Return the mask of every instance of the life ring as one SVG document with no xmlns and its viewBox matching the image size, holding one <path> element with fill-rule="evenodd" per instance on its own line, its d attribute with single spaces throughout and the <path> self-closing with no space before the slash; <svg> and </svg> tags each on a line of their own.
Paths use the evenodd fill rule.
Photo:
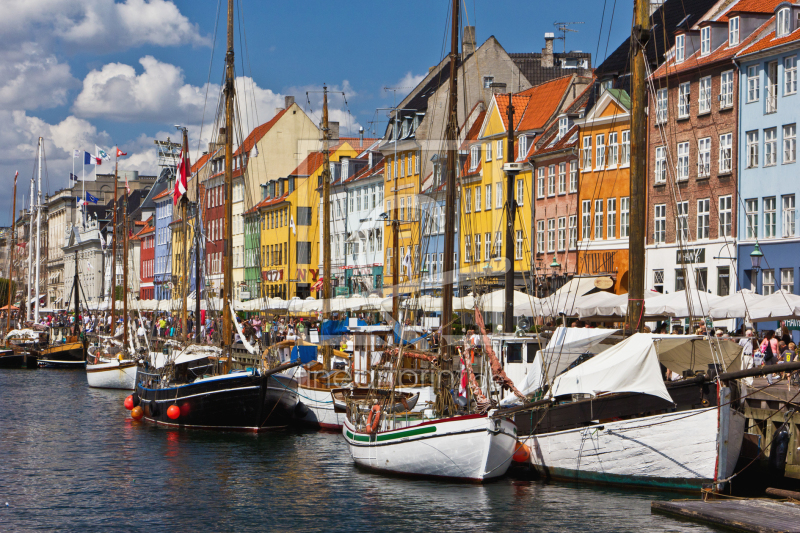
<svg viewBox="0 0 800 533">
<path fill-rule="evenodd" d="M 374 404 L 371 409 L 370 409 L 365 429 L 367 433 L 373 433 L 377 431 L 379 424 L 381 416 L 381 408 L 379 404 Z"/>
</svg>

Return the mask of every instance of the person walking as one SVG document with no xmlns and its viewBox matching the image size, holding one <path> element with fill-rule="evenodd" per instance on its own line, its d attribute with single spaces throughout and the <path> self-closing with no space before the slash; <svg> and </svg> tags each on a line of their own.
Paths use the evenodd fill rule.
<svg viewBox="0 0 800 533">
<path fill-rule="evenodd" d="M 745 337 L 739 340 L 738 344 L 742 347 L 742 370 L 754 368 L 753 348 L 754 350 L 753 341 L 753 330 L 748 328 L 745 333 Z M 744 380 L 747 386 L 752 386 L 753 382 L 753 377 L 749 377 Z"/>
<path fill-rule="evenodd" d="M 765 334 L 765 336 L 760 346 L 760 351 L 763 356 L 763 361 L 765 366 L 772 366 L 777 364 L 779 356 L 779 348 L 778 341 L 775 337 L 775 332 L 769 329 Z M 767 375 L 767 380 L 770 385 L 772 385 L 774 380 L 774 375 L 771 373 Z"/>
</svg>

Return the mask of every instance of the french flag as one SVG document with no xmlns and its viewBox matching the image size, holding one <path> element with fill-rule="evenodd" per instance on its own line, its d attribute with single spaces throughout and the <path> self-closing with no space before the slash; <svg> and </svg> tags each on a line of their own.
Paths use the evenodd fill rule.
<svg viewBox="0 0 800 533">
<path fill-rule="evenodd" d="M 94 164 L 95 165 L 101 165 L 101 163 L 102 159 L 100 157 L 96 157 L 88 152 L 84 152 L 84 165 Z"/>
</svg>

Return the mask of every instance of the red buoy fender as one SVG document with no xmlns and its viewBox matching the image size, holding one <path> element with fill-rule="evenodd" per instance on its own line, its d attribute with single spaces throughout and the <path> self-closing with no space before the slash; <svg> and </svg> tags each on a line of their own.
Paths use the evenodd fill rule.
<svg viewBox="0 0 800 533">
<path fill-rule="evenodd" d="M 526 463 L 531 459 L 530 450 L 526 444 L 519 442 L 517 442 L 516 448 L 511 461 L 518 463 Z"/>
<path fill-rule="evenodd" d="M 171 405 L 167 410 L 167 415 L 170 419 L 174 420 L 180 417 L 181 413 L 180 408 L 176 405 Z"/>
<path fill-rule="evenodd" d="M 135 407 L 134 404 L 132 395 L 130 395 L 124 399 L 124 407 L 129 410 L 131 410 Z"/>
<path fill-rule="evenodd" d="M 141 420 L 141 419 L 144 415 L 143 409 L 139 406 L 135 406 L 131 411 L 131 417 L 135 420 Z"/>
</svg>

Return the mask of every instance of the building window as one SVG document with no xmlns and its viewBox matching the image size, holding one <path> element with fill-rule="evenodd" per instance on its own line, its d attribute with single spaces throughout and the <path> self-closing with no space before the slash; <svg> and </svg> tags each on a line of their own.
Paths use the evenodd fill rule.
<svg viewBox="0 0 800 533">
<path fill-rule="evenodd" d="M 503 139 L 501 139 L 496 141 L 496 156 L 495 156 L 497 160 L 502 160 L 504 155 L 503 150 L 504 143 Z"/>
<path fill-rule="evenodd" d="M 738 45 L 739 41 L 739 17 L 734 17 L 729 19 L 729 46 L 733 46 Z"/>
<path fill-rule="evenodd" d="M 569 215 L 569 249 L 575 249 L 577 245 L 577 215 Z"/>
<path fill-rule="evenodd" d="M 400 201 L 399 208 L 399 219 L 400 221 L 404 221 L 406 220 L 405 215 L 406 208 L 405 203 L 405 197 L 401 198 L 400 197 L 399 203 Z M 468 188 L 468 195 L 470 190 Z"/>
<path fill-rule="evenodd" d="M 486 232 L 484 235 L 484 260 L 489 262 L 491 253 L 491 233 Z"/>
<path fill-rule="evenodd" d="M 626 130 L 622 132 L 622 141 L 620 159 L 620 163 L 621 167 L 626 167 L 630 165 L 630 130 Z"/>
<path fill-rule="evenodd" d="M 711 111 L 711 75 L 700 79 L 699 88 L 699 113 L 707 113 Z"/>
<path fill-rule="evenodd" d="M 418 174 L 420 173 L 420 165 L 421 153 L 422 152 L 418 151 L 415 158 L 415 173 Z"/>
<path fill-rule="evenodd" d="M 566 194 L 566 162 L 559 163 L 558 180 L 558 194 Z"/>
<path fill-rule="evenodd" d="M 592 140 L 590 135 L 585 135 L 583 138 L 582 156 L 581 163 L 582 169 L 585 171 L 591 171 L 592 163 Z"/>
<path fill-rule="evenodd" d="M 796 124 L 791 124 L 789 125 L 783 126 L 783 162 L 784 164 L 796 162 Z"/>
<path fill-rule="evenodd" d="M 730 173 L 732 169 L 732 136 L 731 132 L 726 134 L 720 135 L 719 152 L 719 174 Z"/>
<path fill-rule="evenodd" d="M 730 267 L 726 266 L 722 266 L 717 268 L 717 294 L 720 296 L 728 296 L 730 293 Z"/>
<path fill-rule="evenodd" d="M 770 269 L 763 270 L 762 285 L 762 294 L 766 296 L 774 294 L 775 290 L 775 279 L 774 270 Z"/>
<path fill-rule="evenodd" d="M 654 239 L 655 243 L 666 243 L 666 204 L 659 204 L 654 206 Z"/>
<path fill-rule="evenodd" d="M 792 56 L 784 58 L 784 95 L 796 94 L 797 90 L 797 56 Z"/>
<path fill-rule="evenodd" d="M 793 294 L 794 292 L 794 268 L 784 268 L 780 270 L 781 278 L 781 290 Z"/>
<path fill-rule="evenodd" d="M 710 176 L 710 163 L 711 137 L 698 139 L 698 162 L 697 166 L 698 178 Z"/>
<path fill-rule="evenodd" d="M 679 85 L 678 117 L 679 119 L 688 118 L 690 113 L 690 82 L 686 82 Z"/>
<path fill-rule="evenodd" d="M 596 199 L 594 202 L 594 240 L 603 240 L 603 221 L 604 215 L 603 210 L 604 208 L 602 199 Z"/>
<path fill-rule="evenodd" d="M 617 206 L 616 198 L 609 198 L 607 201 L 607 239 L 616 239 Z"/>
<path fill-rule="evenodd" d="M 481 235 L 482 234 L 478 233 L 474 235 L 475 247 L 475 262 L 480 262 L 482 257 L 481 250 Z"/>
<path fill-rule="evenodd" d="M 524 188 L 525 184 L 523 178 L 516 178 L 516 202 L 518 207 L 524 205 Z M 502 183 L 497 183 L 497 190 L 502 192 Z"/>
<path fill-rule="evenodd" d="M 486 161 L 489 162 L 492 160 L 492 144 L 493 143 L 489 142 L 485 144 L 486 157 Z"/>
<path fill-rule="evenodd" d="M 499 258 L 502 253 L 502 236 L 503 232 L 497 231 L 495 234 L 495 239 L 494 254 L 493 254 L 495 258 Z"/>
<path fill-rule="evenodd" d="M 491 202 L 492 196 L 492 185 L 488 183 L 485 187 L 485 210 L 491 210 L 492 206 Z"/>
<path fill-rule="evenodd" d="M 467 264 L 471 262 L 472 247 L 471 239 L 470 235 L 464 235 L 464 260 Z"/>
<path fill-rule="evenodd" d="M 471 212 L 472 200 L 472 195 L 471 188 L 465 188 L 465 213 L 469 213 Z"/>
<path fill-rule="evenodd" d="M 677 235 L 680 242 L 685 242 L 689 240 L 688 216 L 689 217 L 688 201 L 677 202 Z"/>
<path fill-rule="evenodd" d="M 758 199 L 748 199 L 745 201 L 746 221 L 746 235 L 748 240 L 753 240 L 758 238 Z"/>
<path fill-rule="evenodd" d="M 796 237 L 796 220 L 795 213 L 796 209 L 795 204 L 795 194 L 790 195 L 786 195 L 782 197 L 782 231 L 783 237 Z"/>
<path fill-rule="evenodd" d="M 654 180 L 656 184 L 666 183 L 666 151 L 664 146 L 656 147 L 655 160 L 655 173 Z"/>
<path fill-rule="evenodd" d="M 621 197 L 620 200 L 620 238 L 625 238 L 629 237 L 630 219 L 630 197 Z"/>
<path fill-rule="evenodd" d="M 653 271 L 653 287 L 655 292 L 663 293 L 664 277 L 664 270 L 658 269 Z"/>
<path fill-rule="evenodd" d="M 523 258 L 523 234 L 522 230 L 517 230 L 516 233 L 515 257 L 515 259 L 520 260 Z"/>
<path fill-rule="evenodd" d="M 599 170 L 605 167 L 606 161 L 605 156 L 606 158 L 605 138 L 605 134 L 597 134 L 596 137 L 596 153 L 595 170 Z"/>
<path fill-rule="evenodd" d="M 527 142 L 527 136 L 522 136 L 518 137 L 517 148 L 518 151 L 517 156 L 518 160 L 522 158 L 528 153 Z"/>
<path fill-rule="evenodd" d="M 720 108 L 728 108 L 733 106 L 733 70 L 729 70 L 722 73 L 720 79 Z"/>
<path fill-rule="evenodd" d="M 609 147 L 608 162 L 610 167 L 616 167 L 618 163 L 618 154 L 619 150 L 618 143 L 618 132 L 609 133 Z"/>
<path fill-rule="evenodd" d="M 790 26 L 791 25 L 790 18 L 790 8 L 783 8 L 778 11 L 776 22 L 776 37 L 782 37 L 787 35 L 791 33 Z"/>
<path fill-rule="evenodd" d="M 699 291 L 706 292 L 708 284 L 707 281 L 707 268 L 703 267 L 699 267 L 695 269 L 695 277 L 696 287 Z"/>
<path fill-rule="evenodd" d="M 756 65 L 747 67 L 747 103 L 755 102 L 759 100 L 759 87 L 760 83 L 758 67 L 759 66 Z"/>
<path fill-rule="evenodd" d="M 547 220 L 548 231 L 547 232 L 547 252 L 554 252 L 556 243 L 556 220 L 553 218 Z"/>
<path fill-rule="evenodd" d="M 582 240 L 589 240 L 591 233 L 591 200 L 583 200 L 582 203 Z"/>
<path fill-rule="evenodd" d="M 569 121 L 568 117 L 560 117 L 559 122 L 558 139 L 563 138 L 566 134 L 568 130 Z"/>
<path fill-rule="evenodd" d="M 548 170 L 548 196 L 554 196 L 556 191 L 555 185 L 556 183 L 556 176 L 555 165 L 549 165 Z"/>
<path fill-rule="evenodd" d="M 697 203 L 697 239 L 709 239 L 710 214 L 710 199 L 700 199 Z"/>
<path fill-rule="evenodd" d="M 732 195 L 720 196 L 718 200 L 719 204 L 719 237 L 732 237 Z"/>
<path fill-rule="evenodd" d="M 545 224 L 544 220 L 538 220 L 537 223 L 537 253 L 544 253 L 545 249 L 544 244 Z"/>
<path fill-rule="evenodd" d="M 701 57 L 709 54 L 711 50 L 711 28 L 708 26 L 701 28 Z"/>
<path fill-rule="evenodd" d="M 684 181 L 688 179 L 689 175 L 689 142 L 682 142 L 677 145 L 678 160 L 677 163 L 677 181 Z"/>
<path fill-rule="evenodd" d="M 668 93 L 666 88 L 657 90 L 657 100 L 656 119 L 656 123 L 659 124 L 666 122 L 668 114 Z"/>
<path fill-rule="evenodd" d="M 538 167 L 537 186 L 537 198 L 544 198 L 545 188 L 545 167 Z"/>
<path fill-rule="evenodd" d="M 675 292 L 681 291 L 686 289 L 685 281 L 685 273 L 683 268 L 676 268 L 675 271 Z"/>
<path fill-rule="evenodd" d="M 682 63 L 685 59 L 685 36 L 682 34 L 678 34 L 675 39 L 675 63 Z"/>
<path fill-rule="evenodd" d="M 480 146 L 476 144 L 471 147 L 470 152 L 470 170 L 473 171 L 477 169 L 480 159 Z"/>
<path fill-rule="evenodd" d="M 774 238 L 777 236 L 776 227 L 776 197 L 771 197 L 769 198 L 764 198 L 763 202 L 765 227 L 764 230 L 764 238 Z"/>
<path fill-rule="evenodd" d="M 479 185 L 475 187 L 475 203 L 474 210 L 476 213 L 481 211 L 482 206 L 481 199 L 481 193 L 482 187 Z"/>
<path fill-rule="evenodd" d="M 486 90 L 487 89 L 491 88 L 491 84 L 495 81 L 493 76 L 484 76 L 483 79 L 483 86 Z"/>
<path fill-rule="evenodd" d="M 768 114 L 777 112 L 778 76 L 778 66 L 777 61 L 773 61 L 767 64 L 767 74 L 765 88 L 766 97 L 765 112 Z"/>
<path fill-rule="evenodd" d="M 578 186 L 578 164 L 577 160 L 570 161 L 570 168 L 569 191 L 571 194 L 577 192 Z"/>
<path fill-rule="evenodd" d="M 765 135 L 764 141 L 765 145 L 765 153 L 764 166 L 773 166 L 777 164 L 777 128 L 769 128 L 764 131 Z"/>
</svg>

